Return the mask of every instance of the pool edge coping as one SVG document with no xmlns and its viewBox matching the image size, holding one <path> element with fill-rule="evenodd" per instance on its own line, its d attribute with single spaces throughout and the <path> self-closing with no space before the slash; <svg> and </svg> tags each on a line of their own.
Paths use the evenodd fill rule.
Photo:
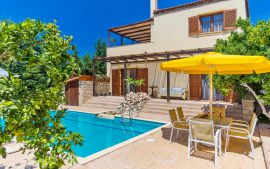
<svg viewBox="0 0 270 169">
<path fill-rule="evenodd" d="M 155 120 L 151 120 L 143 118 L 134 118 L 134 119 L 146 121 L 160 123 L 164 123 L 164 125 L 137 136 L 133 138 L 127 140 L 110 147 L 98 152 L 84 158 L 82 157 L 77 156 L 78 164 L 83 166 L 106 155 L 111 153 L 122 148 L 143 138 L 160 130 L 165 127 L 169 127 L 170 125 L 168 122 Z M 98 113 L 94 113 L 83 111 L 81 111 L 69 109 L 67 110 L 74 111 L 81 113 L 95 114 L 99 114 Z"/>
</svg>

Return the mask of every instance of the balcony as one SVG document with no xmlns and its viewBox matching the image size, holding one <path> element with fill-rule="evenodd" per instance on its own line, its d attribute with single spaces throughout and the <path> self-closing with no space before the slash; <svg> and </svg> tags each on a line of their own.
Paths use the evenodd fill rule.
<svg viewBox="0 0 270 169">
<path fill-rule="evenodd" d="M 154 47 L 154 43 L 150 42 L 146 42 L 148 43 L 142 43 L 127 45 L 123 46 L 119 46 L 111 47 L 107 49 L 107 56 L 110 57 L 120 56 L 127 55 L 135 55 L 149 53 L 153 53 L 155 52 Z"/>
<path fill-rule="evenodd" d="M 151 42 L 151 27 L 153 20 L 154 19 L 150 19 L 143 21 L 127 25 L 116 27 L 112 28 L 108 30 L 108 45 L 109 47 L 122 46 L 128 44 L 133 44 L 146 43 Z M 120 39 L 118 43 L 115 38 L 115 36 L 119 38 L 120 36 Z M 128 43 L 125 42 L 129 41 L 128 42 Z"/>
</svg>

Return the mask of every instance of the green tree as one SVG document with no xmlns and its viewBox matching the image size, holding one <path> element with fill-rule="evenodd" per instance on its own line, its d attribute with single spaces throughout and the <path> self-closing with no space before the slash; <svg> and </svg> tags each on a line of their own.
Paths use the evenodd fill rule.
<svg viewBox="0 0 270 169">
<path fill-rule="evenodd" d="M 76 46 L 74 45 L 72 45 L 71 48 L 72 52 L 73 50 L 72 55 L 75 59 L 76 64 L 79 66 L 79 69 L 75 70 L 73 74 L 73 76 L 77 76 L 81 74 L 82 74 L 81 69 L 83 66 L 82 62 L 79 56 L 79 53 Z"/>
<path fill-rule="evenodd" d="M 270 44 L 270 21 L 260 21 L 253 26 L 249 20 L 239 19 L 236 25 L 239 30 L 232 32 L 228 39 L 221 39 L 217 40 L 215 47 L 215 51 L 227 54 L 253 55 L 259 55 L 265 56 L 270 60 L 270 52 L 269 48 Z M 250 75 L 231 75 L 215 76 L 214 83 L 215 87 L 219 89 L 222 93 L 227 94 L 230 88 L 234 88 L 237 91 L 243 96 L 246 92 L 246 89 L 239 84 L 243 83 L 247 83 L 257 94 L 259 94 L 266 104 L 270 104 L 270 74 L 263 74 L 259 75 L 254 74 Z"/>
<path fill-rule="evenodd" d="M 106 57 L 107 55 L 107 46 L 105 40 L 101 39 L 98 39 L 94 45 L 95 49 L 95 53 L 94 55 L 95 59 L 97 57 Z M 96 74 L 99 75 L 106 75 L 106 62 L 101 61 L 97 61 L 96 64 Z"/>
<path fill-rule="evenodd" d="M 29 19 L 20 23 L 15 23 L 11 21 L 0 21 L 0 67 L 9 72 L 9 76 L 0 78 L 0 116 L 5 119 L 5 127 L 1 125 L 0 136 L 0 155 L 5 158 L 6 154 L 3 144 L 8 143 L 16 136 L 18 142 L 23 142 L 24 146 L 23 150 L 30 149 L 35 151 L 36 160 L 41 168 L 60 168 L 66 161 L 71 163 L 76 162 L 76 158 L 72 149 L 73 146 L 82 144 L 83 138 L 77 133 L 70 132 L 61 124 L 61 120 L 64 116 L 65 110 L 56 111 L 53 116 L 49 111 L 58 109 L 59 105 L 64 103 L 63 90 L 64 83 L 76 70 L 77 65 L 73 56 L 74 52 L 71 43 L 72 37 L 66 36 L 61 36 L 61 33 L 55 23 L 43 23 L 39 21 Z"/>
<path fill-rule="evenodd" d="M 91 58 L 89 53 L 88 53 L 86 54 L 82 57 L 82 58 L 80 62 L 81 64 L 80 69 L 81 67 L 81 74 L 84 75 L 93 75 L 93 60 Z"/>
</svg>

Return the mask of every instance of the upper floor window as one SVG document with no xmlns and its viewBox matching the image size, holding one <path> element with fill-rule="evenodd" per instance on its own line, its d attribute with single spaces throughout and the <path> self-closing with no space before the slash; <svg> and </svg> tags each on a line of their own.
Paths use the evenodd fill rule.
<svg viewBox="0 0 270 169">
<path fill-rule="evenodd" d="M 219 14 L 217 14 L 205 16 L 200 17 L 201 28 L 201 32 L 203 33 L 214 32 L 218 32 L 223 31 L 223 13 Z"/>
</svg>

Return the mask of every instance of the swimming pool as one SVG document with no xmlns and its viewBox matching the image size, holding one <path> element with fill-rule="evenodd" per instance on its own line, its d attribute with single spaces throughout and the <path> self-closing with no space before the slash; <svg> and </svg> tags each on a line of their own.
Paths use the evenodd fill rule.
<svg viewBox="0 0 270 169">
<path fill-rule="evenodd" d="M 161 123 L 132 119 L 129 123 L 129 121 L 124 121 L 119 117 L 115 117 L 114 119 L 110 119 L 100 118 L 93 114 L 73 111 L 67 111 L 63 120 L 62 119 L 62 123 L 67 129 L 67 130 L 80 133 L 84 138 L 84 142 L 83 146 L 77 146 L 72 149 L 75 151 L 76 156 L 84 158 L 106 149 L 147 132 L 162 126 L 165 124 Z"/>
</svg>

